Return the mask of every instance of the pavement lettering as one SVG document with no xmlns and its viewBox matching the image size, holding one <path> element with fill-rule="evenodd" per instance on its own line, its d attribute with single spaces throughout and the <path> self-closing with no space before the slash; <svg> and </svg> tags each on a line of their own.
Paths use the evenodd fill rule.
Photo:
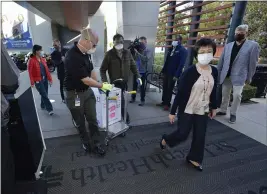
<svg viewBox="0 0 267 194">
<path fill-rule="evenodd" d="M 86 186 L 89 182 L 96 179 L 96 178 L 101 182 L 103 182 L 107 180 L 109 176 L 117 172 L 130 173 L 132 176 L 136 176 L 141 174 L 153 172 L 158 168 L 161 166 L 161 168 L 169 168 L 169 163 L 168 165 L 167 161 L 173 160 L 176 158 L 169 152 L 161 152 L 163 153 L 159 153 L 148 156 L 144 156 L 137 158 L 117 161 L 100 165 L 94 166 L 90 166 L 83 168 L 75 169 L 71 170 L 72 179 L 76 181 L 80 181 L 81 187 L 82 187 Z"/>
</svg>

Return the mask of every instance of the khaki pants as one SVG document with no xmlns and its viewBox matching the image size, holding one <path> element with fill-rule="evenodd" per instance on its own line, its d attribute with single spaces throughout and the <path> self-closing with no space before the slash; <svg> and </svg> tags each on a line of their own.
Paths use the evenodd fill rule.
<svg viewBox="0 0 267 194">
<path fill-rule="evenodd" d="M 94 146 L 94 144 L 98 141 L 100 134 L 99 136 L 99 131 L 97 119 L 96 114 L 96 101 L 95 96 L 91 88 L 89 88 L 89 89 L 83 92 L 74 93 L 76 92 L 74 91 L 65 91 L 65 96 L 66 104 L 71 113 L 72 116 L 77 126 L 80 136 L 82 143 L 89 143 L 90 146 Z M 80 106 L 75 106 L 75 100 L 77 97 L 77 95 L 80 100 Z M 88 123 L 88 130 L 86 129 L 85 120 L 86 119 Z"/>
<path fill-rule="evenodd" d="M 231 81 L 230 78 L 226 78 L 222 86 L 222 101 L 220 109 L 220 111 L 226 113 L 229 105 L 231 92 L 233 88 L 233 101 L 231 105 L 230 114 L 232 115 L 236 115 L 238 109 L 240 105 L 242 97 L 242 93 L 243 89 L 244 86 L 234 86 Z"/>
</svg>

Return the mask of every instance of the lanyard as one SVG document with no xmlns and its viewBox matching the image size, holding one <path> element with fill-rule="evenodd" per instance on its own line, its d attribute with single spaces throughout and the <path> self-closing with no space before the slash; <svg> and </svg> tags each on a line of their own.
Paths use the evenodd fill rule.
<svg viewBox="0 0 267 194">
<path fill-rule="evenodd" d="M 206 99 L 206 94 L 210 84 L 209 85 L 210 81 L 208 75 L 205 79 L 205 77 L 201 69 L 201 75 L 203 80 L 204 86 L 203 91 L 204 95 L 203 93 L 203 99 L 201 100 L 205 101 L 206 100 L 205 97 Z"/>
</svg>

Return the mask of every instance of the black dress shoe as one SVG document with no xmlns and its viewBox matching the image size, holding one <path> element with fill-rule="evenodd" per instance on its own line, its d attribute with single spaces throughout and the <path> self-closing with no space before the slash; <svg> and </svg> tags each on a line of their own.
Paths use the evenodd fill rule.
<svg viewBox="0 0 267 194">
<path fill-rule="evenodd" d="M 83 149 L 87 152 L 91 152 L 91 148 L 89 144 L 87 143 L 83 143 L 85 144 L 82 144 Z"/>
<path fill-rule="evenodd" d="M 96 145 L 92 151 L 93 153 L 99 155 L 99 156 L 103 156 L 107 153 L 106 152 L 100 145 L 97 145 L 97 147 Z"/>
<path fill-rule="evenodd" d="M 192 163 L 187 157 L 186 159 L 187 163 L 191 166 L 197 170 L 201 172 L 203 171 L 203 169 L 202 165 L 197 166 Z"/>
<path fill-rule="evenodd" d="M 227 114 L 224 112 L 219 112 L 215 115 L 221 116 L 225 116 Z"/>
<path fill-rule="evenodd" d="M 162 142 L 164 139 L 164 135 L 163 135 L 161 140 L 160 143 L 160 147 L 162 150 L 166 149 L 166 145 L 163 145 Z"/>
</svg>

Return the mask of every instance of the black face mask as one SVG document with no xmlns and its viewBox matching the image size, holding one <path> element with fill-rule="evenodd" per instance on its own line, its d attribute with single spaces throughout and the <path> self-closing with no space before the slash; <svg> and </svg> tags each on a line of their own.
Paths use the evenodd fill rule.
<svg viewBox="0 0 267 194">
<path fill-rule="evenodd" d="M 238 42 L 243 40 L 244 38 L 245 40 L 245 34 L 236 34 L 235 36 L 235 40 L 238 41 Z"/>
</svg>

